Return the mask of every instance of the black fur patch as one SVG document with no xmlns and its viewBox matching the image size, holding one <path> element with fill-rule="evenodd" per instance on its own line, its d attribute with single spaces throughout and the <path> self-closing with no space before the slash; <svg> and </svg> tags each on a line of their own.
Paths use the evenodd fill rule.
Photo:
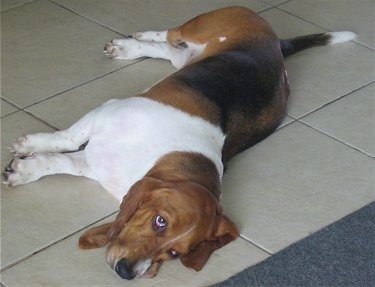
<svg viewBox="0 0 375 287">
<path fill-rule="evenodd" d="M 278 87 L 283 67 L 282 61 L 271 53 L 263 51 L 263 55 L 255 55 L 249 51 L 237 50 L 222 53 L 203 60 L 180 71 L 175 76 L 181 83 L 189 87 L 198 91 L 215 103 L 221 109 L 221 126 L 224 132 L 227 133 L 227 124 L 230 119 L 230 115 L 234 112 L 240 112 L 255 118 L 265 107 L 269 107 L 275 95 L 275 91 Z"/>
<path fill-rule="evenodd" d="M 305 49 L 317 46 L 323 46 L 328 44 L 331 38 L 331 35 L 327 33 L 321 33 L 319 34 L 315 34 L 304 36 L 302 36 L 290 39 L 280 40 L 280 44 L 283 56 L 286 57 L 293 54 Z"/>
</svg>

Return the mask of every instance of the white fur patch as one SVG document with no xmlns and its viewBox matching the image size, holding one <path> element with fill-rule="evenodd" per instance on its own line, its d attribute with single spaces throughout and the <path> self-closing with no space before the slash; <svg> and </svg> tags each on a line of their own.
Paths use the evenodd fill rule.
<svg viewBox="0 0 375 287">
<path fill-rule="evenodd" d="M 334 44 L 346 42 L 350 41 L 356 38 L 357 35 L 355 33 L 348 31 L 345 31 L 341 32 L 332 32 L 328 33 L 331 37 L 329 44 Z"/>
<path fill-rule="evenodd" d="M 187 46 L 187 48 L 174 50 L 172 54 L 171 52 L 170 58 L 172 65 L 178 69 L 182 68 L 183 67 L 188 63 L 192 61 L 196 58 L 203 52 L 207 45 L 208 44 L 198 44 L 191 42 L 186 42 Z"/>
<path fill-rule="evenodd" d="M 142 32 L 139 32 L 134 34 L 133 37 L 141 41 L 149 41 L 162 42 L 166 42 L 167 40 L 167 31 L 146 31 Z"/>
<path fill-rule="evenodd" d="M 150 259 L 147 259 L 137 262 L 133 269 L 135 274 L 136 274 L 136 277 L 142 276 L 150 267 L 152 263 L 152 260 Z"/>
<path fill-rule="evenodd" d="M 223 42 L 228 38 L 224 37 L 220 37 L 218 38 L 219 42 Z"/>
<path fill-rule="evenodd" d="M 94 116 L 90 139 L 85 151 L 88 166 L 95 177 L 108 191 L 120 201 L 132 185 L 146 174 L 154 165 L 159 158 L 174 151 L 189 152 L 196 152 L 202 154 L 211 160 L 216 166 L 221 179 L 223 172 L 223 165 L 221 161 L 221 152 L 225 137 L 220 128 L 198 117 L 195 117 L 173 107 L 142 97 L 133 97 L 128 99 L 113 101 L 105 104 L 99 108 Z"/>
</svg>

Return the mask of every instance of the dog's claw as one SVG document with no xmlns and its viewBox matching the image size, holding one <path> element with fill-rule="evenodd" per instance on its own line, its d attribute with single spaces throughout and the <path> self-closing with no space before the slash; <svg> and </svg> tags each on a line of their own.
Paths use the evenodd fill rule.
<svg viewBox="0 0 375 287">
<path fill-rule="evenodd" d="M 14 161 L 14 159 L 12 159 L 9 164 L 5 167 L 4 172 L 3 171 L 2 175 L 4 179 L 3 184 L 10 186 L 12 184 L 9 181 L 9 175 L 13 173 L 14 172 L 14 168 L 13 170 L 12 165 Z"/>
</svg>

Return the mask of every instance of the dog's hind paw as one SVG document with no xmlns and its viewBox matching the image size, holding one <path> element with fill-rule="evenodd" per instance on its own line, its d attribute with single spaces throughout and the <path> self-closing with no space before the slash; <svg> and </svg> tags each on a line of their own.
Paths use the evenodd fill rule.
<svg viewBox="0 0 375 287">
<path fill-rule="evenodd" d="M 114 39 L 106 44 L 103 51 L 105 55 L 111 58 L 118 59 L 120 59 L 133 60 L 143 56 L 143 49 L 146 48 L 144 43 L 140 42 L 133 38 L 129 37 L 130 38 L 118 39 Z"/>
</svg>

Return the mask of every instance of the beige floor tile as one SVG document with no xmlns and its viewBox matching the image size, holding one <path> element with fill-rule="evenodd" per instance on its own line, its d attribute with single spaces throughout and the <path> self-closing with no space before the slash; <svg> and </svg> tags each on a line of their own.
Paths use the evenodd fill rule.
<svg viewBox="0 0 375 287">
<path fill-rule="evenodd" d="M 318 111 L 302 119 L 302 121 L 325 133 L 326 133 L 374 157 L 375 157 L 375 96 L 375 84 L 372 84 Z"/>
<path fill-rule="evenodd" d="M 275 252 L 303 238 L 374 200 L 373 177 L 375 170 L 374 162 L 371 158 L 300 123 L 292 123 L 274 134 L 264 141 L 236 158 L 229 164 L 227 173 L 224 178 L 223 197 L 224 210 L 239 226 L 242 235 L 271 252 Z"/>
<path fill-rule="evenodd" d="M 113 0 L 102 1 L 98 0 L 83 0 L 79 1 L 71 0 L 58 0 L 57 2 L 103 24 L 108 26 L 126 35 L 128 35 L 138 31 L 149 30 L 167 29 L 179 25 L 201 13 L 222 7 L 236 5 L 246 6 L 258 11 L 266 8 L 270 6 L 258 0 L 220 0 L 210 1 L 188 0 L 181 0 L 177 1 L 171 0 L 160 0 L 156 1 L 140 0 L 136 1 L 130 0 L 121 1 Z"/>
<path fill-rule="evenodd" d="M 319 48 L 308 50 L 292 56 L 286 60 L 286 65 L 291 86 L 291 95 L 288 108 L 288 114 L 297 118 L 315 110 L 322 106 L 343 96 L 371 82 L 375 79 L 375 52 L 351 42 L 338 45 Z"/>
<path fill-rule="evenodd" d="M 309 49 L 301 52 L 286 59 L 286 65 L 291 87 L 291 94 L 288 105 L 288 114 L 293 117 L 298 118 L 366 84 L 367 84 L 375 79 L 375 52 L 352 42 L 329 46 Z M 274 28 L 280 38 L 286 38 L 308 34 L 324 32 L 324 31 L 311 24 L 277 9 L 271 9 L 261 14 Z"/>
<path fill-rule="evenodd" d="M 35 1 L 31 3 L 9 10 L 2 14 L 2 54 L 7 56 L 2 58 L 2 97 L 23 107 L 31 104 L 107 73 L 126 64 L 122 62 L 114 62 L 109 60 L 101 53 L 105 42 L 118 35 L 59 6 L 49 1 Z"/>
<path fill-rule="evenodd" d="M 1 185 L 1 245 L 2 249 L 1 262 L 3 268 L 35 252 L 75 231 L 104 217 L 118 209 L 118 202 L 109 195 L 96 183 L 87 179 L 61 175 L 48 177 L 34 183 L 18 187 L 10 188 Z M 2 119 L 1 150 L 2 155 L 1 170 L 10 161 L 11 155 L 6 149 L 11 143 L 15 137 L 31 132 L 42 131 L 52 131 L 52 129 L 23 112 L 18 112 Z"/>
<path fill-rule="evenodd" d="M 289 14 L 276 8 L 272 8 L 263 12 L 260 12 L 259 15 L 269 22 L 269 23 L 278 36 L 278 37 L 282 39 L 291 38 L 298 36 L 309 34 L 320 33 L 327 32 L 324 30 L 314 25 L 299 18 Z"/>
<path fill-rule="evenodd" d="M 371 0 L 317 0 L 313 1 L 309 0 L 299 0 L 297 1 L 290 1 L 280 6 L 283 9 L 285 9 L 296 15 L 332 31 L 343 31 L 347 30 L 352 31 L 358 34 L 357 41 L 371 47 L 375 48 L 375 30 L 369 27 L 374 27 L 375 23 L 374 17 L 375 13 L 375 1 Z"/>
<path fill-rule="evenodd" d="M 77 286 L 140 286 L 165 286 L 188 287 L 207 286 L 222 280 L 250 265 L 254 264 L 267 258 L 268 254 L 259 250 L 244 240 L 240 238 L 221 249 L 216 251 L 204 268 L 199 272 L 186 268 L 177 260 L 164 263 L 160 270 L 158 275 L 152 279 L 135 279 L 131 281 L 127 281 L 122 279 L 105 266 L 104 259 L 105 248 L 93 250 L 78 250 L 75 245 L 81 232 L 53 246 L 17 265 L 3 272 L 2 277 L 4 283 L 8 286 L 52 286 L 56 287 Z"/>
<path fill-rule="evenodd" d="M 1 108 L 1 117 L 3 117 L 13 112 L 17 111 L 17 108 L 11 104 L 10 104 L 7 102 L 1 99 L 1 104 L 0 102 Z"/>
<path fill-rule="evenodd" d="M 47 122 L 60 129 L 67 128 L 89 111 L 99 106 L 110 99 L 117 98 L 122 98 L 135 95 L 140 93 L 167 75 L 175 71 L 171 64 L 167 61 L 148 59 L 137 64 L 115 72 L 99 79 L 95 81 L 74 89 L 32 107 L 27 110 Z M 125 60 L 112 60 L 115 62 Z"/>
</svg>

